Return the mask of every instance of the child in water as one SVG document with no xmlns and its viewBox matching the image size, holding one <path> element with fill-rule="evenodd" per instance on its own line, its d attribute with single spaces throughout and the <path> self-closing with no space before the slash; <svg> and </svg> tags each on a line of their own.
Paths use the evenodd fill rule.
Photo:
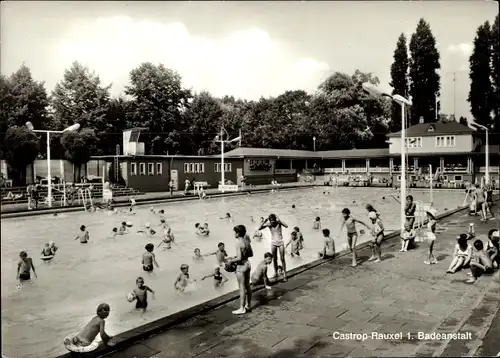
<svg viewBox="0 0 500 358">
<path fill-rule="evenodd" d="M 193 259 L 195 261 L 204 261 L 204 257 L 205 256 L 201 255 L 201 252 L 199 248 L 195 248 L 194 250 L 194 254 Z"/>
<path fill-rule="evenodd" d="M 150 288 L 151 287 L 145 285 L 144 278 L 140 277 L 136 278 L 136 283 L 137 287 L 132 291 L 135 295 L 136 305 L 135 309 L 143 309 L 143 312 L 145 312 L 147 308 L 148 304 L 147 297 L 147 293 L 148 291 L 152 293 L 154 299 L 155 292 Z"/>
<path fill-rule="evenodd" d="M 171 244 L 174 243 L 175 238 L 173 233 L 172 232 L 171 228 L 169 228 L 163 230 L 163 238 L 159 245 L 158 244 L 158 249 L 162 244 L 166 244 L 165 245 L 164 249 L 171 249 Z"/>
<path fill-rule="evenodd" d="M 328 229 L 323 229 L 322 231 L 324 238 L 324 246 L 322 252 L 319 253 L 320 258 L 325 259 L 329 258 L 333 258 L 335 255 L 335 244 L 334 240 L 330 236 L 330 230 Z"/>
<path fill-rule="evenodd" d="M 68 339 L 63 342 L 67 345 L 71 344 L 77 346 L 83 347 L 88 346 L 93 342 L 99 333 L 102 340 L 105 345 L 109 344 L 112 337 L 108 336 L 105 331 L 105 319 L 109 316 L 110 312 L 110 306 L 105 303 L 101 303 L 97 308 L 96 316 L 93 318 L 91 320 L 81 332 L 75 336 L 70 340 Z"/>
<path fill-rule="evenodd" d="M 142 259 L 143 270 L 147 272 L 152 272 L 154 268 L 153 264 L 158 268 L 160 267 L 159 266 L 156 261 L 155 254 L 153 253 L 154 247 L 153 243 L 149 243 L 145 246 L 146 252 L 143 254 Z"/>
<path fill-rule="evenodd" d="M 272 263 L 273 259 L 273 255 L 268 252 L 264 254 L 264 260 L 259 263 L 259 264 L 254 272 L 251 277 L 251 284 L 253 285 L 257 285 L 264 284 L 265 288 L 269 290 L 271 289 L 270 285 L 269 284 L 269 280 L 267 274 L 267 270 L 268 266 Z"/>
<path fill-rule="evenodd" d="M 299 250 L 302 250 L 303 248 L 304 239 L 302 233 L 300 232 L 300 228 L 296 226 L 295 228 L 294 226 L 294 230 L 297 234 L 297 235 L 299 242 Z"/>
<path fill-rule="evenodd" d="M 185 264 L 182 264 L 180 268 L 181 272 L 177 277 L 174 283 L 174 288 L 179 291 L 182 292 L 186 290 L 187 285 L 191 282 L 189 274 L 189 265 Z"/>
<path fill-rule="evenodd" d="M 120 226 L 118 234 L 121 235 L 128 234 L 129 232 L 127 225 L 128 224 L 124 221 L 123 221 Z"/>
<path fill-rule="evenodd" d="M 218 245 L 218 249 L 216 252 L 206 255 L 215 255 L 216 257 L 217 263 L 219 266 L 223 266 L 225 263 L 226 259 L 228 256 L 227 252 L 225 251 L 225 247 L 224 243 L 220 242 Z"/>
<path fill-rule="evenodd" d="M 287 246 L 291 246 L 291 251 L 290 253 L 292 257 L 299 256 L 300 258 L 300 251 L 299 246 L 300 240 L 299 242 L 298 236 L 296 231 L 292 231 L 290 241 L 286 244 L 285 249 L 289 247 Z"/>
<path fill-rule="evenodd" d="M 27 281 L 31 279 L 30 274 L 30 272 L 32 269 L 36 279 L 36 277 L 37 277 L 34 265 L 32 260 L 27 254 L 24 250 L 20 254 L 20 259 L 21 259 L 18 264 L 18 266 L 16 280 L 21 281 Z"/>
<path fill-rule="evenodd" d="M 209 236 L 210 232 L 208 225 L 208 223 L 204 223 L 203 228 L 204 232 L 206 236 Z"/>
<path fill-rule="evenodd" d="M 159 226 L 160 226 L 161 229 L 168 229 L 169 227 L 170 226 L 166 223 L 165 219 L 161 219 L 160 222 Z"/>
<path fill-rule="evenodd" d="M 216 266 L 214 270 L 214 273 L 203 277 L 201 280 L 203 280 L 207 278 L 213 277 L 214 281 L 214 285 L 216 289 L 217 288 L 221 287 L 224 283 L 228 281 L 228 279 L 222 274 L 220 270 L 220 266 Z"/>
<path fill-rule="evenodd" d="M 232 220 L 231 214 L 229 213 L 225 213 L 227 214 L 223 217 L 221 217 L 218 219 L 225 220 L 223 219 L 228 220 Z"/>
<path fill-rule="evenodd" d="M 78 234 L 75 239 L 76 240 L 80 239 L 80 243 L 85 244 L 90 240 L 88 231 L 86 229 L 85 225 L 82 225 Z"/>
<path fill-rule="evenodd" d="M 156 234 L 156 230 L 155 232 L 151 227 L 151 225 L 150 223 L 146 223 L 145 226 L 145 230 L 140 230 L 136 232 L 138 233 L 142 233 L 147 235 L 145 236 L 151 237 L 155 235 Z"/>
<path fill-rule="evenodd" d="M 317 230 L 321 229 L 321 221 L 320 217 L 316 217 L 314 222 L 313 223 L 313 229 Z"/>
<path fill-rule="evenodd" d="M 205 227 L 199 224 L 201 223 L 196 223 L 195 226 L 196 230 L 195 233 L 199 236 L 208 236 L 205 231 L 204 228 Z"/>
</svg>

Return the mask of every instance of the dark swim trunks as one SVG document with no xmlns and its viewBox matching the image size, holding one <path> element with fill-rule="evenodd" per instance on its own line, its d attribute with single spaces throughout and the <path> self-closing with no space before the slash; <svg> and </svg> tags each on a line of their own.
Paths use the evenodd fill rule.
<svg viewBox="0 0 500 358">
<path fill-rule="evenodd" d="M 147 308 L 148 304 L 147 301 L 142 301 L 138 299 L 136 299 L 136 306 L 135 306 L 137 309 L 142 308 Z"/>
<path fill-rule="evenodd" d="M 19 275 L 19 279 L 22 280 L 29 280 L 31 279 L 30 274 L 31 273 L 22 273 Z"/>
<path fill-rule="evenodd" d="M 153 271 L 153 265 L 143 265 L 143 270 L 147 272 L 149 272 Z"/>
</svg>

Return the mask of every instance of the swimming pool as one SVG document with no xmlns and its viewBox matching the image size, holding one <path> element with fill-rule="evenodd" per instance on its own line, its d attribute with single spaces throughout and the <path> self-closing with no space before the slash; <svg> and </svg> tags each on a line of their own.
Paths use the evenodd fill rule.
<svg viewBox="0 0 500 358">
<path fill-rule="evenodd" d="M 337 252 L 345 246 L 345 238 L 338 235 L 340 224 L 340 211 L 348 206 L 354 215 L 368 223 L 365 205 L 371 203 L 381 214 L 388 232 L 399 224 L 399 203 L 389 195 L 398 195 L 394 190 L 383 188 L 334 188 L 318 187 L 304 189 L 206 200 L 202 202 L 192 201 L 155 205 L 155 209 L 164 208 L 166 220 L 175 234 L 177 243 L 170 251 L 155 250 L 160 269 L 151 274 L 142 271 L 141 256 L 148 241 L 158 245 L 160 237 L 150 239 L 135 233 L 145 222 L 159 225 L 160 218 L 152 213 L 148 207 L 136 207 L 136 215 L 126 218 L 134 223 L 131 234 L 112 239 L 108 239 L 112 229 L 124 220 L 124 214 L 110 215 L 106 213 L 66 213 L 57 217 L 43 216 L 2 220 L 1 236 L 2 260 L 2 316 L 3 354 L 12 357 L 49 357 L 67 352 L 62 344 L 64 337 L 83 328 L 93 315 L 98 304 L 104 302 L 111 304 L 111 312 L 106 324 L 108 333 L 114 335 L 237 289 L 235 275 L 223 272 L 230 279 L 223 288 L 215 290 L 210 279 L 200 282 L 201 277 L 212 272 L 216 262 L 213 256 L 206 257 L 203 263 L 195 263 L 192 259 L 194 247 L 199 247 L 203 253 L 215 252 L 218 242 L 224 242 L 229 255 L 234 255 L 233 226 L 240 223 L 246 226 L 250 234 L 256 229 L 259 217 L 274 212 L 290 226 L 284 232 L 286 242 L 291 228 L 299 225 L 306 243 L 300 259 L 287 258 L 287 268 L 291 269 L 316 259 L 323 242 L 321 233 L 312 229 L 313 218 L 321 216 L 323 228 L 329 228 L 336 242 Z M 147 285 L 156 291 L 156 300 L 150 300 L 148 310 L 144 315 L 134 310 L 135 304 L 126 302 L 125 295 L 133 290 L 137 276 L 144 277 Z M 20 250 L 26 250 L 33 260 L 39 277 L 18 291 L 15 279 Z M 190 275 L 198 280 L 197 289 L 187 294 L 176 293 L 173 288 L 174 280 L 182 263 L 190 264 Z M 464 192 L 434 191 L 435 206 L 441 214 L 445 208 L 452 209 L 463 203 Z M 39 258 L 44 243 L 54 239 L 59 249 L 55 260 L 43 264 Z M 252 269 L 256 267 L 270 247 L 267 232 L 262 243 L 253 243 Z M 211 235 L 207 239 L 194 235 L 195 222 L 210 223 Z M 91 243 L 83 245 L 74 239 L 81 224 L 86 225 L 91 237 Z M 428 192 L 414 189 L 411 193 L 417 200 L 428 201 Z M 229 211 L 235 222 L 218 219 Z M 370 236 L 362 235 L 359 242 L 367 241 Z"/>
</svg>

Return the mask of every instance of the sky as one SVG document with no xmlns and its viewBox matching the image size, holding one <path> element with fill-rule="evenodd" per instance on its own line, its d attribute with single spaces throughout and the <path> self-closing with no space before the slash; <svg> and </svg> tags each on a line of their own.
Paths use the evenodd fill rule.
<svg viewBox="0 0 500 358">
<path fill-rule="evenodd" d="M 44 83 L 50 93 L 73 61 L 78 61 L 96 73 L 105 85 L 112 84 L 111 95 L 119 96 L 127 84 L 130 70 L 144 62 L 161 63 L 179 73 L 185 86 L 197 91 L 206 90 L 217 96 L 230 95 L 247 99 L 278 95 L 287 90 L 303 89 L 313 94 L 321 82 L 336 71 L 352 73 L 357 69 L 379 76 L 382 88 L 389 89 L 390 69 L 398 36 L 403 33 L 410 37 L 421 17 L 430 23 L 441 57 L 441 113 L 470 116 L 467 96 L 469 88 L 468 61 L 477 27 L 487 20 L 492 23 L 498 11 L 498 3 L 488 1 L 421 1 L 415 2 L 339 1 L 199 2 L 195 1 L 175 2 L 109 2 L 5 1 L 1 3 L 1 73 L 9 75 L 25 63 L 31 70 L 34 78 Z"/>
</svg>

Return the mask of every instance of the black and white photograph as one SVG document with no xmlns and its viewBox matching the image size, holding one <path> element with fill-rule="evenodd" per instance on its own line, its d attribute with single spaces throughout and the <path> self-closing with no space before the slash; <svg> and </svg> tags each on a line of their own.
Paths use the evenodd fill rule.
<svg viewBox="0 0 500 358">
<path fill-rule="evenodd" d="M 495 0 L 407 1 L 4 1 L 0 5 L 1 358 L 147 358 L 500 357 L 500 45 L 499 2 Z"/>
</svg>

